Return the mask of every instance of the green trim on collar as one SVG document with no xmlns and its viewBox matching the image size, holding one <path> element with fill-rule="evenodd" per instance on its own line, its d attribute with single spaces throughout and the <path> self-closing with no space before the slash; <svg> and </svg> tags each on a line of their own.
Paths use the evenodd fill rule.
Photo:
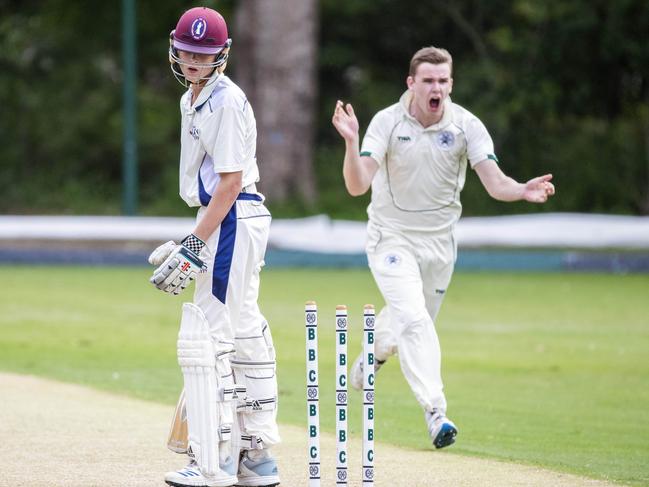
<svg viewBox="0 0 649 487">
<path fill-rule="evenodd" d="M 360 153 L 361 158 L 362 157 L 364 156 L 371 157 L 372 153 L 368 151 L 364 151 Z"/>
</svg>

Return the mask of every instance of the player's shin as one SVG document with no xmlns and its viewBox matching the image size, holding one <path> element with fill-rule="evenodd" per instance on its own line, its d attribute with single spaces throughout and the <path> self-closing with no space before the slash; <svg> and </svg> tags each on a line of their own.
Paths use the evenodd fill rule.
<svg viewBox="0 0 649 487">
<path fill-rule="evenodd" d="M 238 473 L 240 486 L 277 485 L 280 481 L 276 462 L 269 452 L 269 448 L 279 440 L 276 430 L 277 384 L 275 374 L 275 360 L 261 361 L 240 360 L 235 358 L 231 362 L 238 383 L 245 383 L 247 394 L 246 401 L 238 406 L 238 421 L 241 432 L 241 441 L 239 446 L 243 450 Z"/>
<path fill-rule="evenodd" d="M 228 465 L 236 473 L 239 449 L 233 439 L 238 437 L 238 430 L 236 426 L 236 410 L 238 405 L 245 401 L 246 393 L 246 387 L 235 383 L 230 361 L 235 352 L 232 344 L 220 344 L 215 345 L 216 361 L 216 370 L 219 381 L 219 388 L 217 396 L 217 409 L 221 419 L 220 432 L 220 451 L 221 465 Z"/>
<path fill-rule="evenodd" d="M 230 348 L 226 351 L 214 346 L 209 334 L 207 321 L 201 309 L 194 304 L 184 303 L 178 342 L 178 361 L 183 373 L 188 435 L 187 453 L 196 463 L 210 486 L 233 485 L 236 480 L 236 463 L 231 454 L 232 402 L 237 396 L 231 380 L 232 375 L 229 366 L 228 359 L 234 350 Z M 229 374 L 230 382 L 226 379 Z"/>
</svg>

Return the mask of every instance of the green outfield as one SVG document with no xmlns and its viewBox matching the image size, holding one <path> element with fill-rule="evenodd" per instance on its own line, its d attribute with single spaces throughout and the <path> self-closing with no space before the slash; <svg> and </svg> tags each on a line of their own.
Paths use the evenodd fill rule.
<svg viewBox="0 0 649 487">
<path fill-rule="evenodd" d="M 443 368 L 450 415 L 461 431 L 456 444 L 449 449 L 457 453 L 501 459 L 635 485 L 649 484 L 649 275 L 456 273 L 437 324 L 443 351 Z M 175 342 L 182 298 L 164 295 L 147 283 L 149 269 L 70 267 L 4 267 L 0 267 L 3 285 L 0 312 L 0 369 L 69 381 L 163 403 L 174 404 L 181 385 L 181 376 L 175 361 Z M 347 304 L 350 310 L 350 356 L 359 351 L 361 306 L 366 303 L 383 304 L 369 273 L 363 270 L 264 270 L 260 305 L 271 323 L 277 349 L 281 422 L 306 425 L 303 304 L 313 298 L 320 306 L 320 361 L 321 421 L 325 430 L 334 431 L 334 305 Z M 421 411 L 401 376 L 397 360 L 391 359 L 377 377 L 376 439 L 411 448 L 430 449 Z M 359 434 L 360 408 L 359 395 L 351 394 L 350 423 L 351 434 Z"/>
</svg>

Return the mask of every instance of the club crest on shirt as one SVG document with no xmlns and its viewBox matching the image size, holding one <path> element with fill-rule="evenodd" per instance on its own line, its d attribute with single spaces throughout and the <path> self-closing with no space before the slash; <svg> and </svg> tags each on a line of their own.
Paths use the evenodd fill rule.
<svg viewBox="0 0 649 487">
<path fill-rule="evenodd" d="M 193 126 L 190 130 L 190 133 L 192 137 L 196 140 L 200 139 L 199 138 L 199 130 L 197 127 Z"/>
<path fill-rule="evenodd" d="M 437 146 L 441 149 L 446 151 L 451 149 L 455 142 L 455 136 L 452 132 L 448 131 L 443 131 L 436 135 L 436 140 Z"/>
<path fill-rule="evenodd" d="M 385 258 L 385 264 L 389 267 L 396 267 L 400 265 L 402 259 L 401 258 L 398 254 L 388 254 Z"/>
</svg>

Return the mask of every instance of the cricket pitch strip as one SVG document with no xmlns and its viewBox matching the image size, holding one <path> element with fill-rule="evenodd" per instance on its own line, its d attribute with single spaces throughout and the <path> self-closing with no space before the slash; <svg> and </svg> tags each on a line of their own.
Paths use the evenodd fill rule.
<svg viewBox="0 0 649 487">
<path fill-rule="evenodd" d="M 118 486 L 139 487 L 164 486 L 164 472 L 184 466 L 185 458 L 167 450 L 165 443 L 174 407 L 129 398 L 78 386 L 35 377 L 0 372 L 0 473 L 0 487 L 109 487 Z M 407 450 L 376 442 L 375 485 L 379 487 L 481 486 L 610 486 L 614 484 L 522 465 L 467 457 L 448 452 Z M 273 450 L 278 461 L 283 487 L 307 486 L 307 437 L 305 428 L 281 424 L 282 444 Z M 332 434 L 321 434 L 322 465 L 322 486 L 335 485 L 335 442 Z M 349 443 L 349 472 L 360 471 L 361 438 L 352 438 Z M 360 475 L 354 475 L 349 486 L 361 486 Z"/>
</svg>

